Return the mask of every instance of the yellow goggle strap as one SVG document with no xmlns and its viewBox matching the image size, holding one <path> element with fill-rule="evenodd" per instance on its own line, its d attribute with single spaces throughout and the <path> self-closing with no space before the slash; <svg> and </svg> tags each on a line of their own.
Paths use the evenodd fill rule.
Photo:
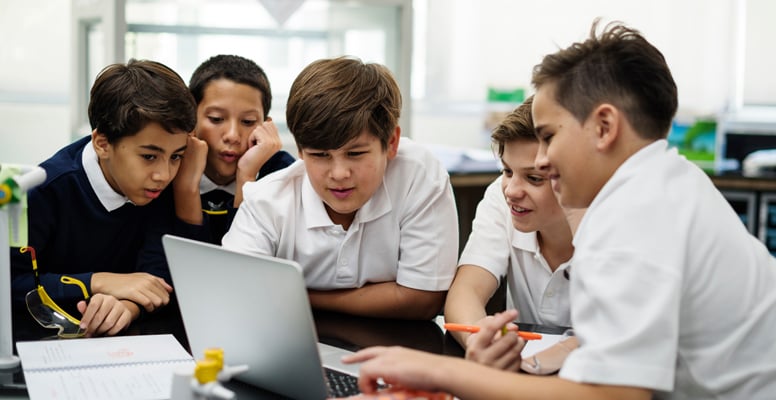
<svg viewBox="0 0 776 400">
<path fill-rule="evenodd" d="M 70 277 L 65 275 L 61 276 L 60 281 L 65 284 L 74 284 L 80 287 L 82 291 L 85 300 L 88 300 L 90 296 L 83 282 L 75 278 Z"/>
<path fill-rule="evenodd" d="M 38 285 L 37 291 L 42 303 L 59 313 L 76 325 L 80 325 L 80 319 L 75 318 L 65 311 L 57 304 L 50 297 L 45 290 L 42 285 Z M 79 286 L 84 294 L 84 298 L 88 300 L 89 295 L 83 282 L 78 279 L 63 275 L 60 279 L 61 282 L 65 284 L 74 284 Z"/>
<path fill-rule="evenodd" d="M 37 292 L 41 300 L 42 304 L 54 310 L 66 318 L 67 320 L 76 325 L 80 325 L 80 320 L 73 317 L 56 304 L 49 296 L 46 292 L 42 285 L 37 286 Z"/>
<path fill-rule="evenodd" d="M 34 272 L 37 289 L 36 289 L 42 303 L 61 314 L 71 322 L 77 325 L 80 325 L 80 320 L 71 316 L 55 303 L 50 297 L 40 283 L 38 272 L 38 267 L 35 249 L 30 246 L 24 246 L 20 248 L 20 253 L 31 252 L 32 267 Z M 63 275 L 60 279 L 61 282 L 65 284 L 73 284 L 78 285 L 81 289 L 85 299 L 88 300 L 90 296 L 83 282 L 75 278 Z"/>
</svg>

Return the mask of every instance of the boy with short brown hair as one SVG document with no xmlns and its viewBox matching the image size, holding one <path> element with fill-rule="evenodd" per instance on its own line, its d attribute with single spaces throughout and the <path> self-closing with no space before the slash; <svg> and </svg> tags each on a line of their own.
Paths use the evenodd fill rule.
<svg viewBox="0 0 776 400">
<path fill-rule="evenodd" d="M 401 108 L 401 96 L 397 83 L 387 68 L 378 64 L 365 63 L 353 58 L 342 57 L 313 62 L 301 72 L 292 85 L 287 108 L 287 123 L 296 141 L 300 159 L 295 164 L 244 187 L 244 200 L 229 231 L 223 238 L 224 247 L 251 253 L 268 255 L 295 260 L 302 266 L 312 306 L 321 309 L 377 317 L 429 319 L 439 312 L 454 274 L 458 242 L 457 214 L 448 174 L 431 152 L 405 138 L 400 141 L 399 117 Z"/>
</svg>

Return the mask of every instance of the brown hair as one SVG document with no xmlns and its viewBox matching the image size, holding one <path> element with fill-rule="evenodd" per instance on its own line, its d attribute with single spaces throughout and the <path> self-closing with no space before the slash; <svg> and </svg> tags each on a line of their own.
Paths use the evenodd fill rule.
<svg viewBox="0 0 776 400">
<path fill-rule="evenodd" d="M 593 22 L 589 38 L 583 42 L 574 43 L 569 47 L 544 57 L 541 63 L 534 67 L 532 82 L 537 89 L 546 83 L 556 83 L 554 99 L 580 122 L 584 122 L 595 107 L 603 103 L 609 103 L 622 110 L 631 125 L 642 138 L 649 139 L 660 139 L 666 137 L 677 108 L 677 88 L 663 54 L 645 39 L 639 31 L 624 26 L 616 21 L 606 26 L 600 36 L 596 35 L 599 18 Z"/>
<path fill-rule="evenodd" d="M 310 148 L 326 150 L 339 148 L 366 130 L 377 137 L 385 150 L 390 137 L 398 125 L 402 102 L 400 90 L 396 81 L 390 71 L 383 65 L 372 63 L 364 63 L 358 58 L 340 57 L 339 58 L 318 60 L 307 66 L 294 81 L 290 90 L 286 113 L 287 123 L 299 149 Z"/>
<path fill-rule="evenodd" d="M 538 142 L 533 124 L 531 111 L 533 100 L 533 96 L 529 96 L 525 101 L 509 114 L 505 118 L 492 132 L 491 137 L 493 144 L 496 148 L 498 156 L 502 158 L 504 150 L 506 144 L 515 141 L 521 141 Z"/>
<path fill-rule="evenodd" d="M 194 130 L 196 123 L 196 104 L 185 83 L 177 73 L 159 62 L 133 59 L 126 64 L 112 64 L 103 69 L 98 75 L 92 87 L 88 113 L 92 129 L 106 136 L 109 143 L 114 143 L 124 137 L 134 135 L 151 122 L 159 123 L 169 133 L 187 133 Z"/>
</svg>

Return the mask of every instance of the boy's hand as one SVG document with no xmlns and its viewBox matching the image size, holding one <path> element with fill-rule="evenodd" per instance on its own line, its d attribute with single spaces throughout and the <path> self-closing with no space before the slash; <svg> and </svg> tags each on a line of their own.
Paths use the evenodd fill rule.
<svg viewBox="0 0 776 400">
<path fill-rule="evenodd" d="M 101 293 L 110 295 L 122 300 L 128 300 L 138 305 L 143 307 L 146 311 L 151 312 L 160 307 L 169 303 L 170 294 L 173 288 L 161 278 L 144 272 L 140 272 L 125 274 L 102 272 L 92 274 L 91 288 L 93 293 Z"/>
<path fill-rule="evenodd" d="M 206 142 L 192 135 L 187 135 L 187 146 L 177 174 L 173 182 L 176 194 L 180 191 L 182 193 L 196 193 L 199 197 L 199 186 L 201 177 L 204 172 L 207 161 L 208 146 Z"/>
<path fill-rule="evenodd" d="M 466 359 L 496 368 L 516 372 L 520 369 L 522 360 L 521 352 L 526 343 L 515 332 L 509 331 L 502 335 L 502 328 L 511 323 L 517 316 L 517 311 L 509 310 L 502 313 L 498 313 L 493 316 L 489 316 L 477 322 L 481 329 L 478 333 L 470 335 L 467 340 Z"/>
<path fill-rule="evenodd" d="M 173 190 L 176 216 L 181 220 L 189 224 L 196 225 L 201 225 L 203 222 L 202 210 L 199 189 L 200 181 L 205 169 L 207 162 L 208 147 L 206 142 L 191 135 L 187 137 L 187 146 L 184 156 L 177 174 L 173 182 Z"/>
<path fill-rule="evenodd" d="M 136 305 L 130 305 L 129 302 L 121 301 L 113 296 L 102 294 L 96 294 L 90 298 L 90 302 L 80 301 L 77 305 L 78 310 L 82 313 L 80 327 L 85 330 L 87 337 L 99 335 L 115 335 L 122 331 L 139 315 L 139 310 Z"/>
<path fill-rule="evenodd" d="M 249 137 L 248 142 L 248 148 L 238 161 L 237 179 L 243 178 L 247 181 L 255 180 L 260 169 L 269 158 L 282 148 L 282 142 L 279 136 L 277 128 L 271 118 L 269 118 L 261 124 L 257 125 Z"/>
<path fill-rule="evenodd" d="M 276 126 L 270 116 L 261 124 L 257 125 L 248 140 L 248 148 L 238 161 L 236 175 L 236 190 L 234 202 L 234 207 L 237 208 L 242 200 L 242 185 L 247 182 L 255 181 L 259 171 L 264 164 L 276 153 L 282 148 L 282 143 Z"/>
<path fill-rule="evenodd" d="M 362 392 L 368 394 L 376 393 L 379 387 L 378 380 L 382 379 L 385 384 L 391 385 L 395 388 L 409 388 L 417 390 L 434 391 L 439 389 L 435 381 L 439 380 L 441 374 L 436 366 L 444 363 L 442 356 L 417 350 L 393 346 L 395 347 L 371 347 L 343 357 L 342 361 L 347 364 L 356 363 L 362 363 L 359 372 L 359 387 Z"/>
</svg>

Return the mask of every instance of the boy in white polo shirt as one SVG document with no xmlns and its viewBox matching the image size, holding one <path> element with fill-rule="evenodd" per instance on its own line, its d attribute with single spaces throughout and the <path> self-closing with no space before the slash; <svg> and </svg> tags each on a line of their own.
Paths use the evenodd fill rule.
<svg viewBox="0 0 776 400">
<path fill-rule="evenodd" d="M 571 326 L 569 302 L 569 262 L 573 253 L 572 233 L 564 211 L 557 202 L 546 173 L 535 168 L 534 163 L 539 144 L 534 132 L 531 114 L 532 96 L 509 114 L 494 130 L 491 136 L 502 164 L 502 174 L 486 190 L 484 197 L 478 205 L 471 234 L 459 260 L 459 266 L 445 303 L 445 322 L 473 324 L 486 316 L 485 305 L 498 289 L 500 277 L 506 276 L 508 291 L 508 306 L 519 309 L 518 321 L 549 326 Z M 450 332 L 466 348 L 466 339 L 471 334 L 464 332 Z"/>
<path fill-rule="evenodd" d="M 313 308 L 376 317 L 419 319 L 432 319 L 441 309 L 445 295 L 455 274 L 458 237 L 457 213 L 448 174 L 439 161 L 427 149 L 401 137 L 398 122 L 401 106 L 401 95 L 396 81 L 384 66 L 346 57 L 314 61 L 302 71 L 291 87 L 287 108 L 287 122 L 299 150 L 299 160 L 286 169 L 244 186 L 244 199 L 229 230 L 222 241 L 224 247 L 250 253 L 270 255 L 297 261 L 303 269 Z"/>
<path fill-rule="evenodd" d="M 445 390 L 461 398 L 584 399 L 772 399 L 776 393 L 776 347 L 773 340 L 776 323 L 776 262 L 764 245 L 749 233 L 731 207 L 702 170 L 668 147 L 666 136 L 677 108 L 677 88 L 663 55 L 638 32 L 618 24 L 608 26 L 599 36 L 594 23 L 590 38 L 547 56 L 534 70 L 532 82 L 536 88 L 532 113 L 540 144 L 537 167 L 547 172 L 563 207 L 588 207 L 574 237 L 574 269 L 571 278 L 571 318 L 581 346 L 569 355 L 557 377 L 537 377 L 512 374 L 465 361 L 394 348 L 370 348 L 349 357 L 351 362 L 362 361 L 360 380 L 363 391 L 374 392 L 378 377 L 388 384 L 430 390 Z M 468 341 L 484 353 L 502 341 L 516 343 L 515 334 L 495 335 L 517 313 L 509 311 L 482 321 L 480 332 Z"/>
</svg>

